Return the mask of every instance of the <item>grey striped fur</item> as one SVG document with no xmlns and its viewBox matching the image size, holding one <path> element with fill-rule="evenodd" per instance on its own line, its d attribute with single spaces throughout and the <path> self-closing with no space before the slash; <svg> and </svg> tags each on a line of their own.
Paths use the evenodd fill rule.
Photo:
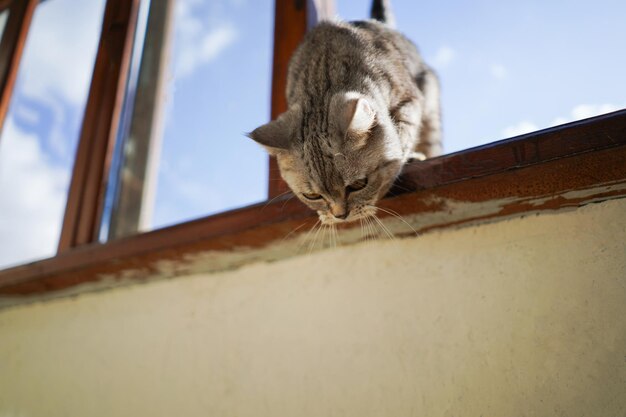
<svg viewBox="0 0 626 417">
<path fill-rule="evenodd" d="M 415 46 L 402 34 L 375 20 L 352 22 L 322 22 L 308 33 L 290 61 L 287 85 L 288 110 L 273 121 L 254 130 L 249 136 L 267 149 L 269 153 L 276 156 L 282 176 L 296 195 L 306 204 L 318 213 L 325 224 L 358 219 L 371 214 L 374 205 L 386 194 L 404 164 L 410 159 L 436 156 L 441 152 L 440 133 L 439 85 L 435 74 L 422 60 Z M 355 190 L 351 185 L 362 184 L 362 179 L 368 179 L 365 188 Z M 389 16 L 388 12 L 375 9 L 384 16 Z M 308 199 L 305 195 L 319 198 L 314 200 Z"/>
</svg>

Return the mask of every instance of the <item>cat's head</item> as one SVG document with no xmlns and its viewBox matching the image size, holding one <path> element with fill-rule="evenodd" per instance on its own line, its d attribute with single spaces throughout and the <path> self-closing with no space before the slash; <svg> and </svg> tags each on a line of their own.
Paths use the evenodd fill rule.
<svg viewBox="0 0 626 417">
<path fill-rule="evenodd" d="M 271 155 L 276 156 L 281 175 L 298 198 L 317 213 L 324 224 L 355 220 L 373 214 L 375 204 L 386 194 L 402 167 L 404 154 L 388 114 L 382 109 L 377 109 L 374 100 L 354 92 L 335 93 L 327 102 L 327 106 L 318 112 L 294 106 L 273 121 L 254 130 L 248 136 L 265 147 Z"/>
</svg>

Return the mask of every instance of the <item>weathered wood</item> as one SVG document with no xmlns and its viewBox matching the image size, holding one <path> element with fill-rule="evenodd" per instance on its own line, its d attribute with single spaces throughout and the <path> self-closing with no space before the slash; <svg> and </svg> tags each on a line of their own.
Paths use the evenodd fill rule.
<svg viewBox="0 0 626 417">
<path fill-rule="evenodd" d="M 271 120 L 275 119 L 282 113 L 287 110 L 287 106 L 285 94 L 288 64 L 291 56 L 305 35 L 307 28 L 307 6 L 305 0 L 276 0 L 275 4 L 273 61 L 271 99 Z M 290 189 L 281 178 L 275 158 L 269 156 L 269 174 L 268 195 L 271 199 Z"/>
<path fill-rule="evenodd" d="M 1 12 L 6 9 L 9 8 L 14 1 L 15 0 L 0 0 L 0 12 Z"/>
<path fill-rule="evenodd" d="M 115 142 L 124 95 L 138 11 L 139 0 L 108 0 L 105 9 L 101 36 L 96 57 L 91 85 L 84 116 L 80 139 L 78 144 L 59 245 L 59 253 L 80 245 L 96 242 L 98 237 L 111 157 Z"/>
<path fill-rule="evenodd" d="M 4 1 L 0 6 L 0 10 L 7 7 L 9 14 L 0 43 L 0 132 L 5 119 L 11 99 L 23 50 L 32 18 L 38 2 L 37 0 L 29 0 L 17 1 L 10 2 Z"/>
<path fill-rule="evenodd" d="M 412 164 L 406 167 L 394 190 L 394 194 L 439 186 L 453 182 L 474 178 L 499 172 L 542 163 L 586 152 L 591 152 L 626 143 L 626 109 L 588 119 L 574 122 L 511 138 Z"/>
</svg>

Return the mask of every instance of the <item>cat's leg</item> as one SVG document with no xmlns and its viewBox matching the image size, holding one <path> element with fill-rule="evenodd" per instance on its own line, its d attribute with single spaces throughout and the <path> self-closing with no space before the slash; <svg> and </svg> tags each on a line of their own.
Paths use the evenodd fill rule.
<svg viewBox="0 0 626 417">
<path fill-rule="evenodd" d="M 423 102 L 422 106 L 420 136 L 415 148 L 415 152 L 423 154 L 426 158 L 436 157 L 442 153 L 442 134 L 440 104 L 440 89 L 438 80 L 435 74 L 429 69 L 418 76 L 417 83 L 419 88 L 423 95 Z"/>
<path fill-rule="evenodd" d="M 422 107 L 420 104 L 422 97 L 412 97 L 402 101 L 394 108 L 390 112 L 397 130 L 401 143 L 405 161 L 414 160 L 425 160 L 425 155 L 415 150 L 420 136 L 420 127 L 422 116 Z"/>
</svg>

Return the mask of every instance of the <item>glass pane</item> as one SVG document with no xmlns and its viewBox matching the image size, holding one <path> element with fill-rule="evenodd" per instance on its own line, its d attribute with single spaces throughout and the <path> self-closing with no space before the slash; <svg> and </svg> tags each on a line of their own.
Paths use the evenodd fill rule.
<svg viewBox="0 0 626 417">
<path fill-rule="evenodd" d="M 590 7 L 588 2 L 556 1 L 509 1 L 487 0 L 476 2 L 455 1 L 449 2 L 417 2 L 413 0 L 392 0 L 398 29 L 415 41 L 427 62 L 437 70 L 442 86 L 443 139 L 445 152 L 455 151 L 578 119 L 626 107 L 626 55 L 624 51 L 626 2 L 614 0 L 599 0 Z M 344 19 L 362 19 L 367 16 L 368 2 L 337 1 L 338 13 Z"/>
<path fill-rule="evenodd" d="M 109 237 L 123 236 L 137 231 L 157 228 L 265 200 L 267 190 L 267 157 L 263 150 L 243 135 L 269 119 L 273 22 L 273 0 L 212 1 L 208 0 L 152 0 L 143 47 L 140 68 L 136 87 L 130 82 L 126 111 L 132 106 L 132 118 L 125 126 L 120 153 L 123 159 L 121 174 L 111 182 L 118 185 L 109 198 L 105 213 L 111 213 Z M 109 218 L 103 221 L 104 237 L 109 226 Z"/>
<path fill-rule="evenodd" d="M 35 12 L 24 51 L 11 103 L 0 137 L 0 267 L 54 255 L 58 243 L 74 156 L 100 32 L 104 0 L 49 0 L 39 5 Z"/>
</svg>

